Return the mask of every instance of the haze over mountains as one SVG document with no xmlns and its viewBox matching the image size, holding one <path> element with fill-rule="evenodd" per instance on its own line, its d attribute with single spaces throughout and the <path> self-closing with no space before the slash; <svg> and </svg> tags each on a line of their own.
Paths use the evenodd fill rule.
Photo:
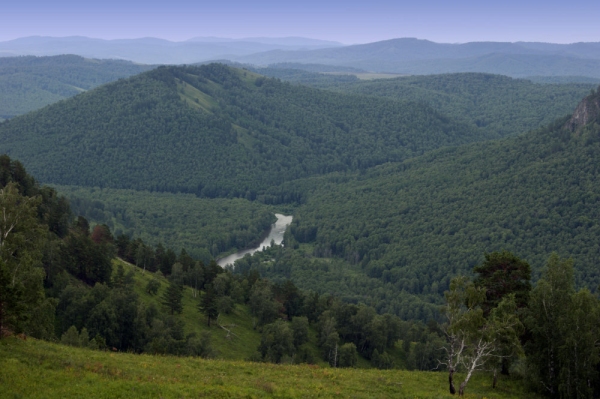
<svg viewBox="0 0 600 399">
<path fill-rule="evenodd" d="M 404 38 L 338 48 L 291 52 L 279 50 L 234 58 L 236 61 L 262 65 L 285 62 L 310 63 L 356 67 L 372 71 L 408 74 L 431 74 L 455 72 L 483 72 L 518 77 L 539 75 L 552 76 L 566 75 L 600 77 L 600 43 L 579 43 L 566 45 L 542 43 L 514 43 L 476 42 L 461 44 L 447 44 L 409 38 Z"/>
<path fill-rule="evenodd" d="M 39 57 L 29 56 L 0 58 L 0 121 L 35 110 L 44 106 L 75 95 L 103 84 L 146 71 L 154 66 L 135 64 L 130 61 L 86 59 L 80 56 L 70 55 L 61 55 L 50 57 Z"/>
<path fill-rule="evenodd" d="M 529 42 L 473 42 L 461 44 L 438 43 L 411 38 L 401 38 L 357 45 L 344 46 L 336 42 L 295 37 L 279 38 L 260 37 L 241 39 L 231 39 L 211 37 L 199 37 L 181 42 L 174 42 L 153 38 L 105 40 L 74 36 L 61 38 L 51 37 L 29 37 L 0 42 L 0 56 L 75 54 L 91 58 L 114 58 L 149 64 L 187 64 L 222 59 L 257 65 L 266 65 L 280 63 L 321 64 L 332 66 L 357 68 L 375 72 L 389 72 L 405 74 L 432 74 L 458 72 L 481 72 L 499 74 L 515 77 L 543 76 L 600 77 L 600 42 L 560 44 Z"/>
<path fill-rule="evenodd" d="M 66 37 L 47 37 L 33 36 L 8 41 L 0 42 L 0 55 L 5 56 L 30 55 L 45 56 L 67 54 L 75 54 L 90 58 L 119 59 L 148 64 L 186 64 L 221 58 L 233 58 L 244 55 L 278 49 L 290 50 L 309 49 L 315 49 L 342 45 L 335 42 L 291 37 L 285 38 L 261 38 L 233 39 L 209 37 L 199 37 L 181 42 L 174 42 L 162 39 L 150 38 L 110 40 L 97 39 L 78 36 Z"/>
</svg>

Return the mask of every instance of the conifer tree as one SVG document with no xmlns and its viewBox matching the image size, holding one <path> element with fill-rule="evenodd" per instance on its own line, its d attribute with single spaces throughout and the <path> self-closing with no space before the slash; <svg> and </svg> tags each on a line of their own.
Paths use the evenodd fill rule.
<svg viewBox="0 0 600 399">
<path fill-rule="evenodd" d="M 168 308 L 171 315 L 175 313 L 182 313 L 183 286 L 172 280 L 163 295 L 163 300 L 162 304 Z"/>
<path fill-rule="evenodd" d="M 207 318 L 207 325 L 210 327 L 211 320 L 215 320 L 218 316 L 218 297 L 215 292 L 211 284 L 208 284 L 206 287 L 205 293 L 201 296 L 199 305 L 198 307 L 200 312 L 205 314 Z"/>
</svg>

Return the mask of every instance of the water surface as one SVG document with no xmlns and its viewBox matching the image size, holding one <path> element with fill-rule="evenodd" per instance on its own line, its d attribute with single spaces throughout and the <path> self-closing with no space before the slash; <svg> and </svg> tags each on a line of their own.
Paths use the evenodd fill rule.
<svg viewBox="0 0 600 399">
<path fill-rule="evenodd" d="M 247 254 L 251 255 L 258 251 L 260 251 L 270 246 L 272 241 L 277 245 L 281 245 L 285 231 L 291 223 L 293 219 L 293 216 L 287 216 L 280 214 L 275 214 L 277 220 L 271 227 L 268 234 L 262 242 L 257 247 L 240 251 L 225 257 L 217 260 L 217 264 L 223 267 L 229 264 L 233 264 L 237 260 L 242 258 Z"/>
</svg>

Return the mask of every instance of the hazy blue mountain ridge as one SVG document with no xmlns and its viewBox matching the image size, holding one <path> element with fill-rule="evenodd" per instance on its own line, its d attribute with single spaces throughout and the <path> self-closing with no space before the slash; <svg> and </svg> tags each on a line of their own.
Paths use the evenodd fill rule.
<svg viewBox="0 0 600 399">
<path fill-rule="evenodd" d="M 88 59 L 74 55 L 63 55 L 48 57 L 39 57 L 29 56 L 0 58 L 0 117 L 5 119 L 26 113 L 101 85 L 110 82 L 146 71 L 155 67 L 148 65 L 139 65 L 128 61 Z"/>
<path fill-rule="evenodd" d="M 546 45 L 542 43 L 516 43 L 476 42 L 461 44 L 446 44 L 416 39 L 404 38 L 338 48 L 322 49 L 307 51 L 288 51 L 278 50 L 238 57 L 236 61 L 260 65 L 283 63 L 326 64 L 365 69 L 370 71 L 409 74 L 429 74 L 459 72 L 484 72 L 519 77 L 539 75 L 550 76 L 578 75 L 583 76 L 600 77 L 600 43 L 586 43 Z"/>
<path fill-rule="evenodd" d="M 278 49 L 284 49 L 289 50 L 319 48 L 331 45 L 327 44 L 309 44 L 310 42 L 299 44 L 283 44 L 276 41 L 269 43 L 265 41 L 216 41 L 208 42 L 192 40 L 183 42 L 174 42 L 162 39 L 152 38 L 105 40 L 84 37 L 35 37 L 21 38 L 9 41 L 0 42 L 0 52 L 15 55 L 28 55 L 45 56 L 65 54 L 75 54 L 90 58 L 121 59 L 147 64 L 188 64 L 220 58 L 234 58 L 238 56 Z"/>
</svg>

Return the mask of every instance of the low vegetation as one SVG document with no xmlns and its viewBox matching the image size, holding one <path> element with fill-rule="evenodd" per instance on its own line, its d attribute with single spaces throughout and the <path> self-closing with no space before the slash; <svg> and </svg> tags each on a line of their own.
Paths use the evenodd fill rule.
<svg viewBox="0 0 600 399">
<path fill-rule="evenodd" d="M 52 398 L 99 397 L 181 398 L 186 397 L 236 398 L 260 398 L 264 397 L 293 398 L 319 397 L 326 398 L 406 398 L 434 399 L 454 397 L 446 390 L 447 376 L 437 372 L 415 372 L 398 370 L 333 369 L 310 365 L 288 365 L 258 364 L 249 362 L 112 353 L 63 346 L 32 339 L 24 341 L 14 338 L 0 340 L 0 380 L 4 397 Z M 519 380 L 503 378 L 496 389 L 491 389 L 491 379 L 483 374 L 473 379 L 464 398 L 506 399 L 528 397 L 533 399 L 538 397 L 526 391 Z"/>
</svg>

